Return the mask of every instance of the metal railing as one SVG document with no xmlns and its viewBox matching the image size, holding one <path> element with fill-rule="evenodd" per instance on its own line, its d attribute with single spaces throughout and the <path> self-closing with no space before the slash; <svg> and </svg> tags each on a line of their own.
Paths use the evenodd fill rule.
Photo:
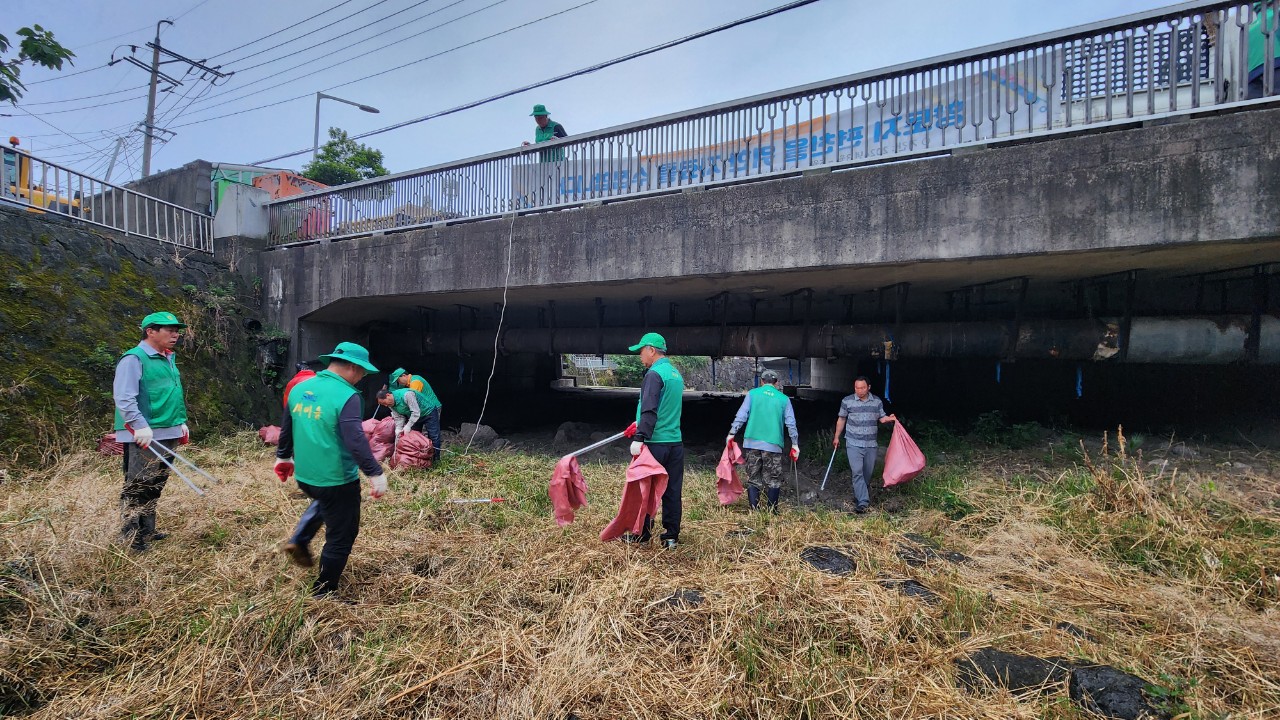
<svg viewBox="0 0 1280 720">
<path fill-rule="evenodd" d="M 213 217 L 91 177 L 16 149 L 0 148 L 0 202 L 23 206 L 33 211 L 55 213 L 107 228 L 209 253 L 213 251 Z"/>
<path fill-rule="evenodd" d="M 509 150 L 297 196 L 269 203 L 270 241 L 273 245 L 346 237 L 386 230 L 546 209 L 798 172 L 946 153 L 955 147 L 1053 135 L 1091 127 L 1238 105 L 1276 93 L 1275 61 L 1251 67 L 1253 57 L 1276 58 L 1277 0 L 1258 2 L 1192 2 L 1057 32 L 656 118 L 523 149 Z"/>
</svg>

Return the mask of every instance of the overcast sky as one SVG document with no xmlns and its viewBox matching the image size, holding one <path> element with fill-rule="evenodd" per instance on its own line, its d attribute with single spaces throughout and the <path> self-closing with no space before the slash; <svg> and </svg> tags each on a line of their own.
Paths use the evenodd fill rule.
<svg viewBox="0 0 1280 720">
<path fill-rule="evenodd" d="M 204 59 L 236 74 L 214 88 L 191 73 L 176 90 L 161 95 L 158 124 L 177 133 L 153 155 L 153 173 L 197 159 L 245 164 L 311 146 L 317 90 L 380 108 L 378 115 L 326 100 L 321 107 L 321 130 L 334 125 L 356 134 L 427 114 L 570 71 L 784 4 L 786 0 L 202 0 L 15 0 L 6 0 L 0 31 L 9 36 L 19 27 L 38 22 L 78 54 L 74 66 L 60 73 L 28 68 L 22 72 L 29 89 L 17 108 L 0 104 L 0 128 L 37 154 L 101 176 L 117 137 L 128 137 L 125 156 L 112 180 L 138 176 L 142 141 L 129 131 L 145 117 L 147 72 L 124 62 L 105 68 L 108 59 L 129 56 L 128 43 L 139 44 L 137 58 L 150 64 L 149 41 L 160 18 L 177 21 L 161 32 L 163 46 L 191 59 Z M 822 0 L 816 3 L 628 63 L 459 113 L 369 138 L 366 142 L 384 152 L 392 173 L 504 149 L 533 138 L 532 104 L 543 102 L 572 135 L 676 111 L 1073 26 L 1170 4 L 1148 0 L 992 0 L 985 2 Z M 310 154 L 273 162 L 272 166 L 299 168 Z M 186 66 L 174 62 L 163 69 L 182 79 Z M 371 78 L 367 76 L 438 54 L 433 58 Z"/>
</svg>

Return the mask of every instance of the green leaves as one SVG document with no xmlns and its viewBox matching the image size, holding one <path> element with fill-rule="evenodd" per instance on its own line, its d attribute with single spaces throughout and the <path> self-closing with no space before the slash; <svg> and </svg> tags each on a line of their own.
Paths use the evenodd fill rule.
<svg viewBox="0 0 1280 720">
<path fill-rule="evenodd" d="M 21 65 L 30 64 L 61 71 L 64 62 L 70 64 L 75 54 L 56 41 L 52 32 L 46 30 L 38 24 L 29 27 L 24 27 L 17 30 L 16 35 L 20 37 L 17 56 L 8 60 L 3 56 L 11 50 L 12 44 L 6 36 L 0 33 L 0 100 L 16 104 L 26 88 L 20 79 Z"/>
<path fill-rule="evenodd" d="M 329 128 L 330 140 L 321 147 L 315 160 L 303 167 L 302 176 L 331 186 L 342 185 L 389 174 L 383 165 L 384 158 L 382 152 L 352 140 L 346 132 L 338 128 Z"/>
</svg>

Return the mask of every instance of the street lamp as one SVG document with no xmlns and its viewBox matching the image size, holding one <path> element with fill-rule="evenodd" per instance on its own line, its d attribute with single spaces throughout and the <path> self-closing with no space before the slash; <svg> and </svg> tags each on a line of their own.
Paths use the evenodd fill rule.
<svg viewBox="0 0 1280 720">
<path fill-rule="evenodd" d="M 320 133 L 320 103 L 322 99 L 328 99 L 354 106 L 365 112 L 372 113 L 380 113 L 379 109 L 373 107 L 319 92 L 316 92 L 316 104 L 314 138 L 313 145 L 313 162 L 317 159 Z"/>
</svg>

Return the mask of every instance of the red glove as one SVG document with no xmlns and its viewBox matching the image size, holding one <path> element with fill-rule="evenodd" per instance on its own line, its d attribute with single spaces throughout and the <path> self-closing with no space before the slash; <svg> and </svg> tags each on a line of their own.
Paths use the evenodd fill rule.
<svg viewBox="0 0 1280 720">
<path fill-rule="evenodd" d="M 281 482 L 286 482 L 294 472 L 295 467 L 292 459 L 276 459 L 273 469 L 275 473 L 279 478 Z"/>
<path fill-rule="evenodd" d="M 790 457 L 793 462 L 798 462 L 799 455 L 799 451 L 797 447 L 793 445 L 790 450 Z"/>
<path fill-rule="evenodd" d="M 623 436 L 627 438 L 633 438 L 637 431 L 637 422 L 632 422 L 623 432 Z"/>
<path fill-rule="evenodd" d="M 181 437 L 178 442 L 178 445 L 185 445 L 190 444 L 190 435 L 188 427 L 184 422 L 181 427 L 183 433 Z"/>
</svg>

